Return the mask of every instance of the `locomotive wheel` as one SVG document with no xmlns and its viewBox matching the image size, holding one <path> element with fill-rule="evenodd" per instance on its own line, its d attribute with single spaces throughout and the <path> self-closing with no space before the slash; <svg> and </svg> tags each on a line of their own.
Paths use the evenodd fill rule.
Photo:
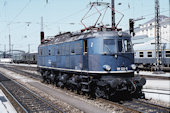
<svg viewBox="0 0 170 113">
<path fill-rule="evenodd" d="M 81 92 L 81 86 L 79 82 L 76 87 L 77 94 L 80 94 Z"/>
<path fill-rule="evenodd" d="M 50 85 L 52 82 L 53 86 L 55 81 L 56 76 L 53 71 L 52 73 L 51 71 L 50 78 Z"/>
<path fill-rule="evenodd" d="M 104 91 L 103 91 L 98 87 L 96 87 L 95 94 L 96 97 L 99 98 L 103 97 Z"/>
<path fill-rule="evenodd" d="M 47 78 L 48 71 L 44 71 L 46 72 L 42 73 L 42 76 L 43 82 L 46 82 Z"/>
<path fill-rule="evenodd" d="M 109 95 L 106 90 L 108 88 L 106 87 L 96 87 L 95 94 L 96 97 L 98 98 L 102 98 L 109 99 Z"/>
<path fill-rule="evenodd" d="M 80 95 L 80 89 L 79 91 L 77 88 L 76 93 Z"/>
</svg>

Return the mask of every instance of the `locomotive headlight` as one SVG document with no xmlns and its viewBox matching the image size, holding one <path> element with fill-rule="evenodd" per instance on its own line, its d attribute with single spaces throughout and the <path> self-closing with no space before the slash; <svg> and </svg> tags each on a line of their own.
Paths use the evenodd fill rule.
<svg viewBox="0 0 170 113">
<path fill-rule="evenodd" d="M 120 38 L 123 34 L 122 31 L 118 31 L 118 35 Z"/>
<path fill-rule="evenodd" d="M 131 67 L 134 71 L 136 69 L 136 65 L 134 64 L 132 64 Z"/>
<path fill-rule="evenodd" d="M 103 69 L 107 71 L 111 71 L 111 67 L 108 65 L 103 65 Z"/>
</svg>

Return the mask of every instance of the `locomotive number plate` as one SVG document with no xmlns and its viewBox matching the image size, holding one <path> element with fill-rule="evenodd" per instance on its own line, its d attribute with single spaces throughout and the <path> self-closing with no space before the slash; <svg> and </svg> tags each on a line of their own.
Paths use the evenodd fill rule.
<svg viewBox="0 0 170 113">
<path fill-rule="evenodd" d="M 128 70 L 128 67 L 117 67 L 117 71 L 123 71 Z"/>
</svg>

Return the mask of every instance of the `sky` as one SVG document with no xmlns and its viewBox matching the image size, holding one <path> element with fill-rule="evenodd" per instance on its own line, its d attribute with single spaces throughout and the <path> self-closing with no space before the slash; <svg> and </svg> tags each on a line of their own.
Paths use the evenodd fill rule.
<svg viewBox="0 0 170 113">
<path fill-rule="evenodd" d="M 90 7 L 89 3 L 99 1 L 111 3 L 111 0 L 0 0 L 0 51 L 9 50 L 9 36 L 10 34 L 12 48 L 15 50 L 23 50 L 27 52 L 29 51 L 29 44 L 30 46 L 30 52 L 36 52 L 40 43 L 41 18 L 43 16 L 43 29 L 45 33 L 45 37 L 57 35 L 60 32 L 69 32 L 67 31 L 75 32 L 79 31 L 84 28 L 80 21 L 89 9 Z M 154 0 L 115 0 L 115 7 L 116 11 L 121 12 L 124 16 L 124 17 L 118 26 L 118 28 L 122 28 L 124 30 L 128 30 L 128 24 L 129 18 L 137 19 L 138 18 L 144 17 L 145 19 L 135 22 L 136 28 L 140 24 L 144 23 L 153 18 L 155 13 L 154 8 L 155 7 Z M 159 0 L 160 4 L 160 15 L 170 16 L 170 11 L 169 4 L 170 0 Z M 94 16 L 91 16 L 83 21 L 86 26 L 93 25 L 99 15 L 93 7 L 89 15 L 95 13 Z M 106 15 L 102 23 L 111 25 L 111 13 L 108 9 Z M 116 13 L 116 22 L 118 22 L 121 16 L 121 13 Z M 103 8 L 98 8 L 101 9 Z"/>
</svg>

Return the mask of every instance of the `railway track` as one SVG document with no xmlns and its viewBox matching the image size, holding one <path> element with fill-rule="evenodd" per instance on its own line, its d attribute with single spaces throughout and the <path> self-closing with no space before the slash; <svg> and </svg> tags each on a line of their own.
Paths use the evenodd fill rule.
<svg viewBox="0 0 170 113">
<path fill-rule="evenodd" d="M 170 90 L 166 89 L 158 89 L 154 88 L 156 89 L 152 88 L 145 88 L 144 87 L 143 92 L 157 94 L 166 95 L 170 96 Z"/>
<path fill-rule="evenodd" d="M 17 68 L 26 70 L 37 71 L 37 66 L 33 66 L 33 67 L 30 65 L 26 66 L 28 65 L 9 65 L 11 66 L 15 66 Z"/>
<path fill-rule="evenodd" d="M 159 105 L 153 104 L 139 100 L 135 99 L 131 100 L 133 101 L 126 101 L 121 104 L 125 107 L 126 107 L 130 109 L 136 110 L 136 112 L 147 113 L 169 113 L 170 112 L 170 108 L 164 107 Z"/>
<path fill-rule="evenodd" d="M 170 108 L 154 104 L 140 100 L 136 99 L 128 100 L 129 101 L 114 102 L 103 99 L 101 99 L 99 100 L 105 102 L 109 104 L 113 104 L 120 107 L 121 108 L 122 108 L 128 112 L 137 113 L 168 113 L 170 112 Z"/>
<path fill-rule="evenodd" d="M 143 67 L 145 66 L 138 66 L 139 69 L 145 71 L 154 71 L 155 69 L 155 67 L 153 66 Z M 161 70 L 165 72 L 170 72 L 170 67 L 161 67 Z"/>
<path fill-rule="evenodd" d="M 154 76 L 146 75 L 138 74 L 142 77 L 144 77 L 150 79 L 157 79 L 166 80 L 170 80 L 170 77 L 158 76 Z"/>
<path fill-rule="evenodd" d="M 28 77 L 33 78 L 37 80 L 40 80 L 41 82 L 42 79 L 40 75 L 32 73 L 25 71 L 22 70 L 31 70 L 31 69 L 35 70 L 35 68 L 33 68 L 21 67 L 23 68 L 11 66 L 0 65 L 0 67 L 1 67 L 14 72 L 20 74 L 24 75 Z"/>
<path fill-rule="evenodd" d="M 0 75 L 1 86 L 11 95 L 13 96 L 11 97 L 16 98 L 13 100 L 17 100 L 18 103 L 23 106 L 23 110 L 24 109 L 26 113 L 30 112 L 34 112 L 51 113 L 63 113 L 63 111 L 56 106 L 52 105 L 51 103 L 44 99 L 39 96 L 27 88 L 20 84 L 15 81 L 11 80 L 7 78 L 1 74 Z"/>
<path fill-rule="evenodd" d="M 130 101 L 124 101 L 120 103 L 110 101 L 103 99 L 101 100 L 104 102 L 118 106 L 126 110 L 127 111 L 135 113 L 157 113 L 155 112 L 164 113 L 169 113 L 170 111 L 170 109 L 166 107 L 161 106 L 147 102 L 142 101 L 135 99 L 134 99 Z M 17 73 L 22 74 L 24 74 L 25 73 L 25 71 L 17 69 L 16 69 L 13 67 L 9 67 L 6 69 L 12 70 L 10 71 L 15 70 L 15 73 L 17 70 Z M 40 80 L 41 80 L 40 76 L 34 74 L 31 76 L 35 76 L 30 78 L 34 78 L 38 77 L 39 79 Z M 12 69 L 9 68 L 14 68 Z M 27 73 L 28 73 L 27 71 L 26 74 Z"/>
</svg>

